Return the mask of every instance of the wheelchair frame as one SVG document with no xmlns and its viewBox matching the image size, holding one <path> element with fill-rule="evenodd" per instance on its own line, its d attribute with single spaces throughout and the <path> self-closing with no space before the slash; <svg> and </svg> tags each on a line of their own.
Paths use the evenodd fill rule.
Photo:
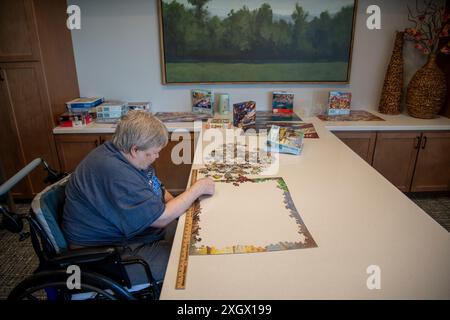
<svg viewBox="0 0 450 320">
<path fill-rule="evenodd" d="M 120 247 L 110 246 L 88 247 L 58 253 L 47 234 L 43 229 L 34 211 L 30 208 L 29 214 L 20 216 L 11 212 L 0 203 L 0 211 L 7 220 L 6 229 L 12 232 L 20 234 L 20 240 L 24 240 L 30 235 L 33 248 L 39 260 L 39 265 L 32 276 L 28 277 L 12 290 L 8 298 L 14 300 L 30 297 L 33 288 L 45 288 L 49 299 L 49 289 L 58 287 L 57 294 L 52 295 L 53 299 L 71 299 L 75 297 L 86 296 L 89 290 L 95 292 L 108 299 L 158 299 L 160 294 L 159 285 L 153 277 L 149 265 L 143 260 L 138 258 L 128 259 L 123 259 L 120 254 Z M 41 159 L 35 159 L 10 179 L 0 186 L 0 198 L 3 196 L 29 173 L 42 163 L 48 172 L 47 182 L 55 183 L 67 175 L 53 170 Z M 133 288 L 125 268 L 127 265 L 142 265 L 148 280 L 148 286 L 141 286 L 137 288 Z M 70 276 L 66 269 L 71 265 L 77 265 L 82 270 L 81 277 L 84 288 L 80 290 L 69 289 L 65 281 Z M 27 220 L 30 227 L 30 234 L 23 233 L 23 219 Z"/>
</svg>

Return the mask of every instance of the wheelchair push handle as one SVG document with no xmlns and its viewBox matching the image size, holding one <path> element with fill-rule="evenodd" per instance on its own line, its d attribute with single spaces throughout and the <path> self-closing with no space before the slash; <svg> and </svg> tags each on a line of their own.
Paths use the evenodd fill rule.
<svg viewBox="0 0 450 320">
<path fill-rule="evenodd" d="M 34 170 L 38 165 L 42 164 L 47 172 L 47 176 L 44 180 L 45 183 L 54 183 L 58 181 L 68 174 L 64 172 L 58 172 L 54 169 L 50 168 L 46 161 L 40 158 L 36 158 L 31 162 L 23 168 L 12 177 L 0 186 L 0 199 L 16 185 L 26 176 Z"/>
<path fill-rule="evenodd" d="M 23 168 L 12 177 L 0 186 L 0 216 L 2 216 L 2 224 L 4 228 L 11 232 L 20 234 L 20 241 L 25 239 L 31 234 L 27 232 L 25 234 L 23 231 L 23 224 L 22 220 L 27 217 L 9 211 L 7 207 L 3 205 L 2 197 L 6 194 L 24 178 L 29 174 L 41 164 L 43 165 L 48 174 L 47 178 L 43 181 L 46 183 L 53 183 L 59 180 L 67 174 L 65 173 L 60 173 L 50 168 L 46 162 L 40 158 L 36 158 L 31 162 Z"/>
<path fill-rule="evenodd" d="M 30 173 L 38 166 L 43 162 L 45 162 L 40 158 L 36 158 L 4 183 L 0 186 L 0 198 L 4 195 L 9 191 L 16 185 L 26 176 Z"/>
</svg>

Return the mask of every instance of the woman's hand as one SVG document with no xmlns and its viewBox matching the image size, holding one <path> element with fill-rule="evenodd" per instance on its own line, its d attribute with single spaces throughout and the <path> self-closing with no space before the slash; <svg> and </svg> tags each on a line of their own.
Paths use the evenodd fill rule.
<svg viewBox="0 0 450 320">
<path fill-rule="evenodd" d="M 215 190 L 215 185 L 214 181 L 210 178 L 204 178 L 199 180 L 184 192 L 180 195 L 172 199 L 166 203 L 165 209 L 163 213 L 151 226 L 157 228 L 162 228 L 166 226 L 175 219 L 184 213 L 192 204 L 197 198 L 203 195 L 213 195 Z"/>
<path fill-rule="evenodd" d="M 198 190 L 198 196 L 205 195 L 213 195 L 215 191 L 215 185 L 214 181 L 210 178 L 203 178 L 199 180 L 191 187 L 194 189 Z"/>
</svg>

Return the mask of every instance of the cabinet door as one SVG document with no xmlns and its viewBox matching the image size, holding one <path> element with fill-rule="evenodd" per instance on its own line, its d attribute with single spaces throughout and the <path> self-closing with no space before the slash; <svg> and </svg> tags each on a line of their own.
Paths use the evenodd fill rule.
<svg viewBox="0 0 450 320">
<path fill-rule="evenodd" d="M 35 61 L 39 59 L 39 49 L 33 5 L 32 0 L 0 0 L 0 62 L 17 61 Z"/>
<path fill-rule="evenodd" d="M 0 63 L 0 84 L 1 88 L 0 119 L 1 126 L 0 149 L 0 156 L 6 177 L 9 178 L 29 162 L 36 158 L 41 158 L 45 160 L 54 168 L 58 169 L 56 154 L 56 150 L 51 132 L 52 128 L 50 107 L 44 84 L 43 74 L 39 63 L 32 62 L 20 63 Z M 42 182 L 46 176 L 44 170 L 35 170 L 19 187 L 13 190 L 13 195 L 28 197 L 42 190 L 46 185 Z"/>
<path fill-rule="evenodd" d="M 107 141 L 110 141 L 112 138 L 113 134 L 104 134 L 100 136 L 100 144 L 102 144 Z"/>
<path fill-rule="evenodd" d="M 364 132 L 344 131 L 332 132 L 351 149 L 367 162 L 367 163 L 372 164 L 376 138 L 376 132 Z"/>
<path fill-rule="evenodd" d="M 158 159 L 153 163 L 157 175 L 168 191 L 174 195 L 177 195 L 181 193 L 186 189 L 192 164 L 194 152 L 194 133 L 173 133 L 170 137 L 168 145 L 161 151 Z"/>
<path fill-rule="evenodd" d="M 0 162 L 3 178 L 3 182 L 10 178 L 25 165 L 25 160 L 22 153 L 20 151 L 20 144 L 19 137 L 15 123 L 14 115 L 5 77 L 6 77 L 5 73 L 0 68 Z M 31 182 L 27 176 L 11 191 L 11 194 L 18 195 L 31 195 Z"/>
<path fill-rule="evenodd" d="M 430 191 L 446 191 L 450 190 L 450 132 L 425 132 L 423 135 L 412 184 L 411 191 L 415 192 Z"/>
<path fill-rule="evenodd" d="M 388 180 L 402 191 L 408 192 L 410 189 L 416 159 L 421 137 L 421 132 L 378 132 L 373 162 L 373 167 L 383 175 Z"/>
<path fill-rule="evenodd" d="M 100 145 L 100 135 L 80 134 L 61 134 L 59 135 L 55 135 L 55 140 L 58 152 L 60 163 L 62 170 L 66 172 L 70 172 L 74 171 L 77 166 L 84 158 L 91 151 Z"/>
</svg>

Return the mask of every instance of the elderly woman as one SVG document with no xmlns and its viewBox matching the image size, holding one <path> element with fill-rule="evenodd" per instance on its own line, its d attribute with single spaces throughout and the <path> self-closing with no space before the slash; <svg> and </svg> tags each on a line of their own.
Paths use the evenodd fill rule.
<svg viewBox="0 0 450 320">
<path fill-rule="evenodd" d="M 63 231 L 71 248 L 104 245 L 116 245 L 124 247 L 124 255 L 138 256 L 148 262 L 155 280 L 160 281 L 164 278 L 176 223 L 170 223 L 186 211 L 200 195 L 212 195 L 214 191 L 214 182 L 210 179 L 201 179 L 176 198 L 166 191 L 157 177 L 151 165 L 159 156 L 159 152 L 168 144 L 168 131 L 161 121 L 148 113 L 141 111 L 130 111 L 118 124 L 112 141 L 105 143 L 94 150 L 80 163 L 71 177 L 66 188 L 66 200 L 63 217 Z M 132 283 L 140 282 L 142 275 L 136 275 L 128 270 Z"/>
</svg>

